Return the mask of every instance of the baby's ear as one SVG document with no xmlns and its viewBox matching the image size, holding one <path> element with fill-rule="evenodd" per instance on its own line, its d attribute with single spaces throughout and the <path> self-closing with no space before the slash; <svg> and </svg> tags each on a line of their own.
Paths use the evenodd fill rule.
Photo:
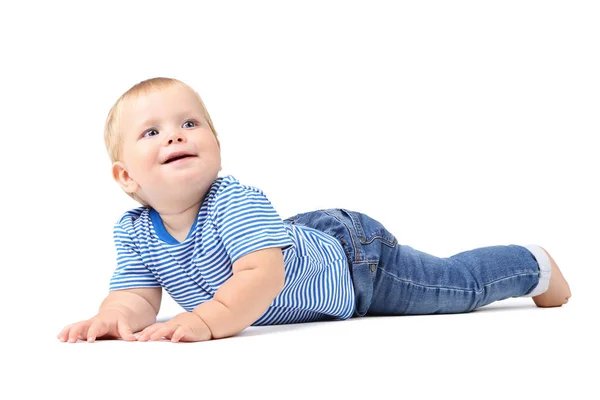
<svg viewBox="0 0 600 400">
<path fill-rule="evenodd" d="M 130 193 L 134 193 L 138 191 L 139 185 L 133 179 L 129 174 L 122 162 L 118 161 L 113 163 L 112 170 L 113 179 L 120 185 L 125 192 Z"/>
</svg>

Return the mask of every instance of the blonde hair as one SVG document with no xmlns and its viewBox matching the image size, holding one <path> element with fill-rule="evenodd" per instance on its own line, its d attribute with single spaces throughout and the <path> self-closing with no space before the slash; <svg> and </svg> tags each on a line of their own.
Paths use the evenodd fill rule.
<svg viewBox="0 0 600 400">
<path fill-rule="evenodd" d="M 160 77 L 156 77 L 139 82 L 133 86 L 122 95 L 119 98 L 111 108 L 107 117 L 104 129 L 104 136 L 105 146 L 112 164 L 117 161 L 122 161 L 122 151 L 123 135 L 119 128 L 120 119 L 124 103 L 131 99 L 153 92 L 169 88 L 174 85 L 178 85 L 186 88 L 196 95 L 203 109 L 204 116 L 210 127 L 220 148 L 218 136 L 210 116 L 200 95 L 192 88 L 183 82 L 173 78 Z M 146 202 L 134 193 L 126 193 L 130 196 L 144 206 L 149 206 Z"/>
</svg>

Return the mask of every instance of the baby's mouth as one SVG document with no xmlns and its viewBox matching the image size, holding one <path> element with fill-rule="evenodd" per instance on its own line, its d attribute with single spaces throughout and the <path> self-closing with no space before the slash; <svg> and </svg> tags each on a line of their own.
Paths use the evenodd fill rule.
<svg viewBox="0 0 600 400">
<path fill-rule="evenodd" d="M 167 164 L 180 160 L 187 158 L 195 157 L 194 155 L 186 153 L 180 152 L 182 153 L 175 153 L 169 156 L 163 163 L 163 164 Z"/>
<path fill-rule="evenodd" d="M 195 157 L 191 155 L 180 155 L 182 156 L 177 156 L 169 159 L 164 163 L 166 164 L 179 160 L 186 158 Z"/>
</svg>

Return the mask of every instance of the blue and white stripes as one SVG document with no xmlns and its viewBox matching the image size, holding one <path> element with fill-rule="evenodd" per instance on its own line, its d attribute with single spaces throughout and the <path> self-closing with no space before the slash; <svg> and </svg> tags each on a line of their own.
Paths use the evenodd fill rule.
<svg viewBox="0 0 600 400">
<path fill-rule="evenodd" d="M 191 311 L 199 304 L 212 298 L 217 290 L 232 274 L 232 264 L 248 253 L 265 248 L 282 247 L 285 267 L 285 287 L 268 309 L 253 325 L 262 325 L 305 322 L 328 319 L 345 319 L 351 317 L 354 309 L 354 294 L 346 258 L 340 243 L 328 234 L 306 227 L 284 223 L 262 191 L 258 188 L 240 184 L 232 175 L 216 178 L 203 201 L 197 219 L 187 238 L 181 244 L 167 232 L 157 212 L 152 209 L 141 207 L 126 212 L 114 227 L 114 239 L 117 251 L 117 266 L 110 283 L 111 290 L 141 287 L 164 287 L 171 297 L 185 309 Z"/>
</svg>

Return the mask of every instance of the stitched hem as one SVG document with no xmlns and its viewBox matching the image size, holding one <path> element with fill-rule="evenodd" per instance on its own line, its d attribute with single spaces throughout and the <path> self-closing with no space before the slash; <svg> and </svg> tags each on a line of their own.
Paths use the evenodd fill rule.
<svg viewBox="0 0 600 400">
<path fill-rule="evenodd" d="M 551 263 L 549 258 L 545 251 L 539 246 L 530 244 L 531 245 L 523 245 L 526 249 L 530 251 L 538 263 L 539 267 L 539 281 L 535 288 L 531 292 L 521 297 L 531 297 L 539 295 L 543 293 L 548 290 L 551 274 Z"/>
</svg>

